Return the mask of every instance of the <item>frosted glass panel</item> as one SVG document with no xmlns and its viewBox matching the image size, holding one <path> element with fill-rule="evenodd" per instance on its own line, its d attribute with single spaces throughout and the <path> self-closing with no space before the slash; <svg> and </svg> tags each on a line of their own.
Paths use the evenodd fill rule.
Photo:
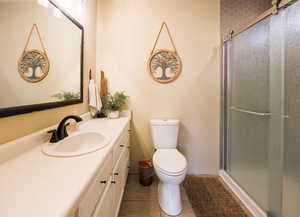
<svg viewBox="0 0 300 217">
<path fill-rule="evenodd" d="M 270 17 L 256 24 L 246 31 L 233 38 L 228 44 L 228 78 L 227 133 L 227 171 L 236 182 L 272 217 L 299 217 L 300 185 L 300 0 L 286 8 L 280 10 L 279 14 Z"/>
<path fill-rule="evenodd" d="M 258 112 L 265 112 L 269 107 L 269 34 L 269 29 L 270 19 L 266 19 L 234 38 L 232 41 L 230 49 L 230 65 L 231 91 L 231 105 L 248 110 L 254 110 Z"/>
<path fill-rule="evenodd" d="M 299 217 L 300 186 L 300 2 L 298 2 L 286 9 L 286 17 L 285 40 L 286 38 L 285 47 L 285 101 L 285 112 L 290 117 L 286 119 L 285 123 L 284 160 L 284 168 L 283 191 L 283 217 Z"/>
<path fill-rule="evenodd" d="M 268 138 L 268 120 L 260 117 L 250 117 L 247 114 L 232 112 L 231 117 L 230 151 L 229 168 L 229 172 L 232 177 L 245 191 L 265 209 L 267 208 L 268 204 Z"/>
<path fill-rule="evenodd" d="M 272 16 L 270 28 L 270 109 L 271 117 L 270 115 L 269 154 L 269 193 L 268 200 L 269 206 L 268 213 L 270 217 L 281 217 L 282 207 L 282 187 L 283 165 L 283 156 L 284 120 L 284 57 L 284 32 L 285 20 L 284 11 L 280 11 L 276 16 Z"/>
<path fill-rule="evenodd" d="M 263 208 L 267 211 L 268 205 L 268 173 L 269 166 L 268 161 L 269 127 L 270 116 L 262 116 L 255 113 L 269 113 L 269 96 L 270 89 L 269 78 L 270 42 L 269 38 L 270 24 L 270 19 L 267 18 L 236 37 L 231 41 L 229 49 L 229 76 L 230 80 L 229 89 L 230 95 L 228 112 L 229 120 L 228 157 L 228 171 L 234 180 Z"/>
</svg>

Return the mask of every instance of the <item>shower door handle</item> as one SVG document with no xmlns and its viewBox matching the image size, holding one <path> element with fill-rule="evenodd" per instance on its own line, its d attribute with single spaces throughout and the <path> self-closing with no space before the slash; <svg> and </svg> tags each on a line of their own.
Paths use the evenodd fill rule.
<svg viewBox="0 0 300 217">
<path fill-rule="evenodd" d="M 238 108 L 234 107 L 230 107 L 230 110 L 234 111 L 248 114 L 253 115 L 265 117 L 269 117 L 271 114 L 272 113 L 266 112 L 266 113 L 251 111 Z"/>
</svg>

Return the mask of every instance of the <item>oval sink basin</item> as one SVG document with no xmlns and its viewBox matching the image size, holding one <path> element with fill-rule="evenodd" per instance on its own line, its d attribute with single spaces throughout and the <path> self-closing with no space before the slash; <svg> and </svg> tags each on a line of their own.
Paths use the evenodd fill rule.
<svg viewBox="0 0 300 217">
<path fill-rule="evenodd" d="M 109 144 L 109 139 L 100 133 L 92 132 L 78 132 L 80 133 L 75 133 L 71 135 L 57 143 L 48 143 L 43 145 L 42 148 L 43 153 L 50 156 L 63 157 L 67 157 L 78 156 L 90 153 L 98 150 L 104 147 Z"/>
</svg>

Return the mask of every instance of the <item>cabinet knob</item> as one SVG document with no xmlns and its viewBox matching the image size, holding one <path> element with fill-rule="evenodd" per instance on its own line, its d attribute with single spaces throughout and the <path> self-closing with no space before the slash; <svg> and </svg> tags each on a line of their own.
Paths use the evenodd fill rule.
<svg viewBox="0 0 300 217">
<path fill-rule="evenodd" d="M 120 145 L 120 147 L 124 147 L 124 145 Z"/>
<path fill-rule="evenodd" d="M 112 184 L 115 184 L 117 182 L 115 181 L 111 181 Z"/>
<path fill-rule="evenodd" d="M 120 174 L 118 173 L 114 173 L 115 176 L 118 176 Z"/>
<path fill-rule="evenodd" d="M 108 182 L 106 181 L 100 181 L 101 184 L 106 184 Z"/>
</svg>

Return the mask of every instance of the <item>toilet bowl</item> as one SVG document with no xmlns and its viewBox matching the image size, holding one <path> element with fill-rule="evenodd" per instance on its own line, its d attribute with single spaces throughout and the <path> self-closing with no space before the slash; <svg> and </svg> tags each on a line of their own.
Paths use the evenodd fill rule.
<svg viewBox="0 0 300 217">
<path fill-rule="evenodd" d="M 160 206 L 163 211 L 167 214 L 171 216 L 176 216 L 180 214 L 182 210 L 182 204 L 180 190 L 180 185 L 186 177 L 187 165 L 185 158 L 177 149 L 159 149 L 154 153 L 153 158 L 153 163 L 155 171 L 160 181 L 158 188 L 158 197 Z"/>
<path fill-rule="evenodd" d="M 156 174 L 160 180 L 158 190 L 158 199 L 161 209 L 167 214 L 171 216 L 175 216 L 180 215 L 182 209 L 182 205 L 180 189 L 180 185 L 186 177 L 187 167 L 187 162 L 185 156 L 176 149 L 177 145 L 177 140 L 179 128 L 179 120 L 152 120 L 151 123 L 152 135 L 156 151 L 153 156 L 153 163 Z"/>
</svg>

